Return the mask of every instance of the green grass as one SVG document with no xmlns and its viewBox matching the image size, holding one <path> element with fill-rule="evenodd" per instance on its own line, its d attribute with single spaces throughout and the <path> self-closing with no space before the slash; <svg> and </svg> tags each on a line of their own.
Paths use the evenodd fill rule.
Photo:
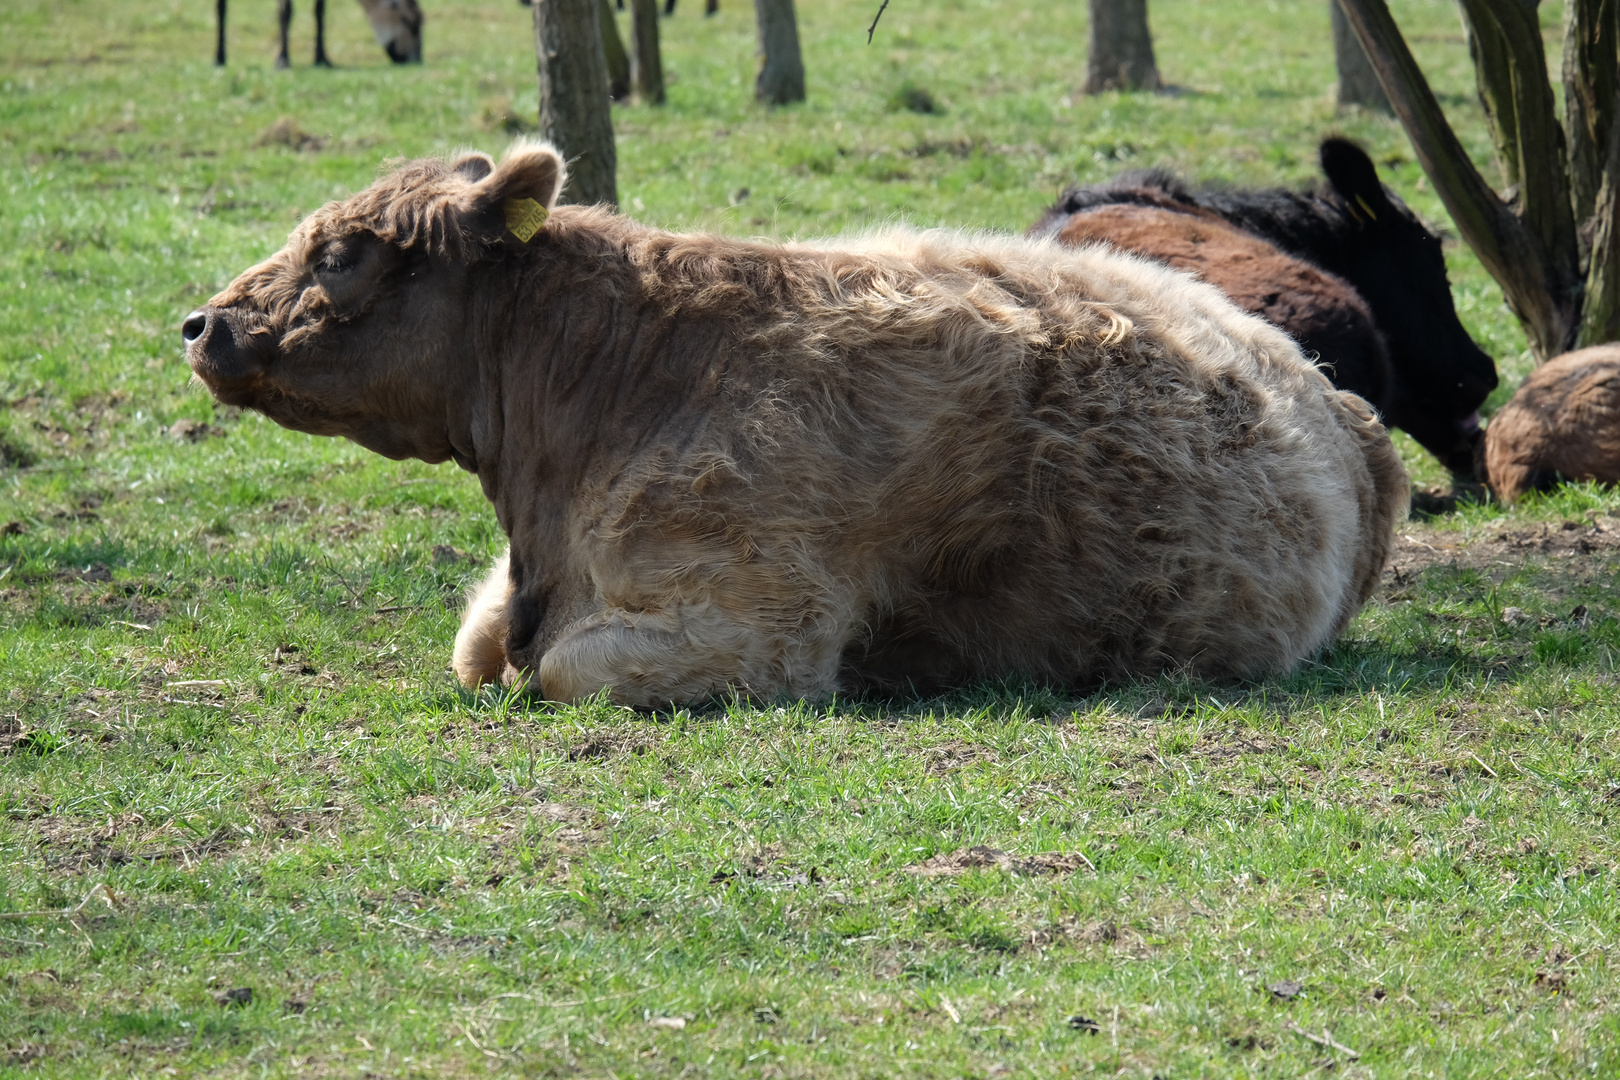
<svg viewBox="0 0 1620 1080">
<path fill-rule="evenodd" d="M 1610 1076 L 1620 1071 L 1615 960 L 1620 628 L 1619 496 L 1590 488 L 1408 523 L 1397 572 L 1342 642 L 1286 679 L 1229 686 L 1161 680 L 1076 698 L 1010 685 L 934 700 L 635 714 L 602 704 L 557 709 L 460 692 L 446 670 L 461 592 L 501 540 L 472 478 L 287 432 L 189 389 L 176 329 L 183 314 L 280 241 L 303 212 L 367 183 L 389 157 L 502 146 L 536 103 L 526 10 L 502 0 L 433 3 L 421 69 L 388 66 L 352 4 L 332 5 L 334 72 L 309 69 L 308 11 L 299 11 L 294 71 L 272 71 L 273 4 L 236 2 L 229 69 L 210 67 L 211 4 L 13 0 L 0 44 L 0 846 L 0 1075 L 1055 1076 Z M 863 40 L 875 3 L 801 5 L 811 101 L 769 114 L 750 104 L 752 21 L 742 0 L 706 21 L 689 1 L 663 26 L 670 104 L 615 110 L 624 208 L 658 224 L 748 234 L 815 235 L 895 220 L 1021 230 L 1069 183 L 1153 163 L 1242 183 L 1302 183 L 1327 130 L 1364 138 L 1398 191 L 1434 221 L 1443 215 L 1391 121 L 1334 113 L 1325 4 L 1154 0 L 1153 18 L 1168 95 L 1081 97 L 1085 5 L 989 0 L 892 4 L 870 48 Z M 1408 0 L 1394 7 L 1476 160 L 1489 154 L 1453 6 Z M 1503 402 L 1528 366 L 1522 336 L 1477 261 L 1453 244 L 1453 282 L 1465 322 L 1504 367 Z M 931 877 L 917 868 L 979 844 L 1012 857 Z M 1421 482 L 1442 472 L 1404 437 L 1401 450 Z M 245 986 L 251 1002 L 219 1005 L 214 995 Z"/>
</svg>

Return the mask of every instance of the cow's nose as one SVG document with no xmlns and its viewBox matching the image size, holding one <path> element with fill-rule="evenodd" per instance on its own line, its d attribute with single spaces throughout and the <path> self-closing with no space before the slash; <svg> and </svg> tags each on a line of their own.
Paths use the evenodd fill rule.
<svg viewBox="0 0 1620 1080">
<path fill-rule="evenodd" d="M 188 345 L 198 339 L 206 332 L 209 321 L 209 314 L 204 310 L 198 310 L 190 314 L 183 323 L 182 330 L 183 341 Z"/>
</svg>

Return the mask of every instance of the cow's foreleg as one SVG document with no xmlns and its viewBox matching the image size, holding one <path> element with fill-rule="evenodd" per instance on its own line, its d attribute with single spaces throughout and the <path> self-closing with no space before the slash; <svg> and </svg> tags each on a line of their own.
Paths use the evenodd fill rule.
<svg viewBox="0 0 1620 1080">
<path fill-rule="evenodd" d="M 292 0 L 278 0 L 278 16 L 280 40 L 280 50 L 275 63 L 276 68 L 288 68 L 290 64 L 289 43 L 289 31 L 293 13 Z"/>
<path fill-rule="evenodd" d="M 501 679 L 508 664 L 506 645 L 509 625 L 509 608 L 513 587 L 509 571 L 509 556 L 504 554 L 470 596 L 454 645 L 452 665 L 458 679 L 470 689 Z"/>
<path fill-rule="evenodd" d="M 734 692 L 764 698 L 787 696 L 823 697 L 835 691 L 841 642 L 817 639 L 783 638 L 733 620 L 713 606 L 705 603 L 657 613 L 609 609 L 573 623 L 544 654 L 539 665 L 539 690 L 551 700 L 580 701 L 605 689 L 616 703 L 642 707 L 696 702 Z"/>
<path fill-rule="evenodd" d="M 224 66 L 226 62 L 226 30 L 227 0 L 216 0 L 216 49 L 215 62 L 216 66 Z"/>
</svg>

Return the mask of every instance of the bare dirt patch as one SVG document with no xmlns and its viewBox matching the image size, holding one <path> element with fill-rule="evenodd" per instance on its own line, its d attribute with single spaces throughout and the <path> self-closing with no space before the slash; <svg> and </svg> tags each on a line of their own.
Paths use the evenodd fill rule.
<svg viewBox="0 0 1620 1080">
<path fill-rule="evenodd" d="M 927 748 L 924 752 L 929 762 L 925 768 L 926 775 L 937 777 L 944 776 L 976 762 L 990 758 L 991 754 L 985 747 L 960 740 L 952 740 L 945 743 Z"/>
<path fill-rule="evenodd" d="M 209 437 L 225 436 L 226 432 L 224 428 L 213 425 L 206 422 L 189 419 L 180 419 L 167 429 L 167 436 L 177 441 L 198 442 Z"/>
<path fill-rule="evenodd" d="M 519 844 L 527 824 L 560 826 L 548 834 L 549 841 L 559 846 L 564 854 L 579 854 L 586 846 L 603 841 L 609 833 L 609 826 L 590 809 L 561 802 L 547 801 L 529 804 L 517 804 L 499 812 L 499 821 L 495 823 L 497 834 L 490 849 L 495 856 Z M 476 819 L 468 823 L 475 825 L 489 819 Z"/>
<path fill-rule="evenodd" d="M 1193 756 L 1210 761 L 1220 761 L 1257 754 L 1281 753 L 1292 749 L 1289 742 L 1254 731 L 1235 728 L 1225 731 L 1208 733 L 1200 737 L 1196 745 L 1188 751 Z"/>
<path fill-rule="evenodd" d="M 1605 559 L 1620 554 L 1620 517 L 1592 514 L 1583 519 L 1530 525 L 1502 522 L 1484 528 L 1472 536 L 1462 530 L 1406 528 L 1398 535 L 1393 555 L 1384 575 L 1385 585 L 1404 586 L 1411 578 L 1429 568 L 1441 566 L 1461 568 L 1518 567 L 1537 557 L 1544 559 Z"/>
<path fill-rule="evenodd" d="M 1071 918 L 1030 931 L 1026 941 L 1032 947 L 1044 949 L 1061 942 L 1079 945 L 1113 945 L 1122 939 L 1123 930 L 1114 920 L 1084 921 Z"/>
<path fill-rule="evenodd" d="M 1004 872 L 1031 875 L 1072 873 L 1082 868 L 1094 869 L 1084 855 L 1048 852 L 1022 857 L 984 845 L 977 845 L 934 856 L 928 860 L 904 868 L 906 872 L 925 877 L 957 876 L 973 870 L 995 868 Z"/>
<path fill-rule="evenodd" d="M 784 850 L 780 844 L 770 843 L 739 857 L 734 864 L 735 869 L 723 868 L 715 871 L 709 879 L 710 885 L 720 885 L 740 879 L 750 879 L 769 889 L 786 889 L 809 885 L 824 885 L 829 879 L 821 866 L 812 866 L 805 870 L 795 869 L 793 862 L 785 857 Z"/>
<path fill-rule="evenodd" d="M 6 1064 L 14 1067 L 25 1066 L 35 1061 L 42 1059 L 48 1055 L 48 1051 L 43 1045 L 23 1042 L 0 1053 L 0 1060 Z"/>
<path fill-rule="evenodd" d="M 303 130 L 297 120 L 290 116 L 282 116 L 260 133 L 254 145 L 258 147 L 283 146 L 296 152 L 307 151 L 313 152 L 322 149 L 328 141 L 327 137 L 314 135 Z"/>
<path fill-rule="evenodd" d="M 654 747 L 656 740 L 651 734 L 644 732 L 631 732 L 616 730 L 600 730 L 587 733 L 585 738 L 571 745 L 566 752 L 567 759 L 574 762 L 608 758 L 628 754 L 641 755 Z"/>
<path fill-rule="evenodd" d="M 93 868 L 124 865 L 136 862 L 178 862 L 183 865 L 239 849 L 239 830 L 223 825 L 204 836 L 174 837 L 170 835 L 174 822 L 164 822 L 152 828 L 138 812 L 116 816 L 100 822 L 60 815 L 47 815 L 36 820 L 31 830 L 37 837 L 46 868 L 79 874 Z"/>
</svg>

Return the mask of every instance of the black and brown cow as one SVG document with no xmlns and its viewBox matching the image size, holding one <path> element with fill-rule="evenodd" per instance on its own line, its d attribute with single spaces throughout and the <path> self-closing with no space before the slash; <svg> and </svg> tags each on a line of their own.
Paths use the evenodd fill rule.
<svg viewBox="0 0 1620 1080">
<path fill-rule="evenodd" d="M 1456 313 L 1439 238 L 1379 181 L 1374 164 L 1358 146 L 1342 138 L 1328 138 L 1318 149 L 1328 185 L 1312 191 L 1193 188 L 1163 170 L 1129 173 L 1101 186 L 1071 188 L 1030 232 L 1072 244 L 1105 242 L 1186 270 L 1223 289 L 1240 306 L 1288 331 L 1340 386 L 1367 398 L 1387 425 L 1405 430 L 1458 476 L 1472 477 L 1481 436 L 1479 407 L 1498 383 L 1494 364 L 1465 331 Z"/>
</svg>

